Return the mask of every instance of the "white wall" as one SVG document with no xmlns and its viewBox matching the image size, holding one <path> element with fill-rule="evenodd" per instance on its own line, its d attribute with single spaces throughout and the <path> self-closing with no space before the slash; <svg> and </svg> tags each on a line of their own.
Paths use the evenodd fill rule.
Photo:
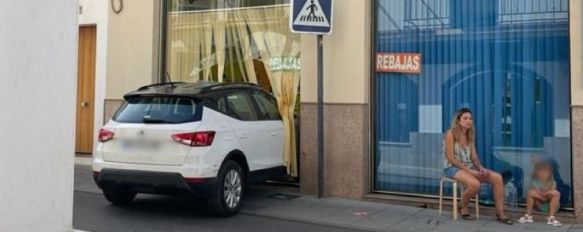
<svg viewBox="0 0 583 232">
<path fill-rule="evenodd" d="M 88 24 L 95 24 L 102 19 L 103 13 L 107 18 L 107 11 L 108 1 L 102 0 L 79 0 L 79 25 Z"/>
<path fill-rule="evenodd" d="M 0 123 L 0 231 L 40 231 L 59 232 L 72 230 L 73 178 L 73 170 L 75 109 L 71 106 L 75 106 L 77 35 L 77 0 L 62 0 L 57 4 L 52 1 L 5 1 L 0 9 L 0 100 Z"/>
<path fill-rule="evenodd" d="M 106 95 L 106 79 L 107 57 L 107 42 L 108 38 L 107 34 L 108 30 L 107 27 L 109 7 L 107 0 L 79 0 L 79 7 L 83 9 L 79 11 L 79 25 L 95 25 L 97 33 L 96 36 L 96 52 L 95 81 L 94 126 L 94 131 L 93 135 L 96 135 L 98 130 L 101 128 L 104 123 L 103 121 L 104 109 L 104 103 Z M 93 144 L 97 144 L 97 136 L 94 136 Z"/>
</svg>

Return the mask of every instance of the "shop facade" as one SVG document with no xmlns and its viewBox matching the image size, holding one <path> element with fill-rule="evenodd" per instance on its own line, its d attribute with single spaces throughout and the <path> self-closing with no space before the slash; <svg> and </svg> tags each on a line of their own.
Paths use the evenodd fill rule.
<svg viewBox="0 0 583 232">
<path fill-rule="evenodd" d="M 473 111 L 477 152 L 484 166 L 501 173 L 508 188 L 512 185 L 518 190 L 518 203 L 525 203 L 533 165 L 536 159 L 550 158 L 555 166 L 554 174 L 564 207 L 572 208 L 570 103 L 568 6 L 567 1 L 497 1 L 437 0 L 426 6 L 419 1 L 378 1 L 376 7 L 375 53 L 391 52 L 386 56 L 379 55 L 375 61 L 373 104 L 375 157 L 373 190 L 436 195 L 443 167 L 442 138 L 458 108 L 467 107 Z M 400 57 L 394 53 L 409 53 L 418 54 L 420 61 L 415 73 L 402 68 L 384 73 L 383 66 L 390 66 L 392 58 L 395 66 L 413 66 L 410 55 Z M 482 186 L 481 199 L 484 203 L 492 203 L 489 186 Z"/>
<path fill-rule="evenodd" d="M 524 204 L 533 165 L 539 159 L 550 159 L 554 167 L 554 176 L 561 195 L 561 209 L 581 215 L 581 189 L 578 166 L 583 155 L 581 148 L 581 93 L 580 66 L 581 3 L 573 1 L 561 0 L 545 1 L 463 0 L 395 1 L 378 0 L 367 2 L 369 9 L 361 9 L 365 16 L 358 25 L 348 28 L 344 23 L 325 43 L 325 54 L 333 54 L 344 48 L 357 46 L 350 41 L 365 41 L 363 56 L 325 57 L 334 60 L 324 65 L 326 83 L 333 86 L 325 90 L 326 101 L 325 187 L 327 195 L 363 199 L 385 200 L 436 205 L 443 165 L 442 139 L 456 110 L 463 107 L 471 108 L 474 113 L 477 153 L 485 166 L 502 174 L 506 188 L 512 186 L 516 189 L 518 205 Z M 302 105 L 302 164 L 315 162 L 315 140 L 315 105 L 305 100 Z M 315 66 L 307 51 L 302 52 L 302 91 L 315 76 L 309 74 Z M 302 177 L 303 191 L 314 193 L 317 185 L 309 179 L 315 168 L 301 167 L 309 177 Z M 490 185 L 481 185 L 480 202 L 485 206 L 493 205 Z M 350 67 L 366 73 L 359 77 L 346 78 L 336 70 L 348 71 Z M 368 28 L 364 36 L 355 35 L 360 26 Z M 304 100 L 314 96 L 302 92 Z M 343 99 L 342 93 L 349 95 L 351 99 Z M 351 65 L 346 65 L 349 58 Z"/>
<path fill-rule="evenodd" d="M 448 129 L 453 112 L 460 107 L 469 107 L 474 111 L 477 151 L 486 167 L 502 173 L 506 184 L 513 184 L 517 190 L 519 203 L 523 202 L 533 163 L 537 157 L 551 158 L 555 165 L 555 176 L 562 196 L 561 205 L 565 211 L 583 216 L 583 169 L 575 168 L 583 164 L 583 51 L 580 45 L 583 40 L 583 3 L 573 0 L 366 0 L 362 1 L 334 0 L 333 33 L 324 38 L 324 78 L 325 156 L 324 196 L 354 199 L 387 199 L 395 201 L 421 201 L 435 205 L 442 168 L 442 134 Z M 147 1 L 125 0 L 122 13 L 109 13 L 106 97 L 104 111 L 105 121 L 121 101 L 122 94 L 143 85 L 162 80 L 185 81 L 210 80 L 220 81 L 231 80 L 254 82 L 273 90 L 273 83 L 286 79 L 297 91 L 290 107 L 299 121 L 299 183 L 302 194 L 317 194 L 316 96 L 316 36 L 290 34 L 287 29 L 289 1 L 229 1 L 235 5 L 221 5 L 214 1 Z M 480 192 L 483 206 L 492 204 L 487 185 Z"/>
</svg>

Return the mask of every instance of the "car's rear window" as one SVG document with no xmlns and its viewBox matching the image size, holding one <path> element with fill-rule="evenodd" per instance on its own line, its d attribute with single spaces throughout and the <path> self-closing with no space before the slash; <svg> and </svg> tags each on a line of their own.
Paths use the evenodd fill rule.
<svg viewBox="0 0 583 232">
<path fill-rule="evenodd" d="M 126 100 L 114 116 L 113 120 L 117 122 L 128 123 L 168 123 L 172 124 L 199 121 L 201 117 L 200 113 L 201 109 L 197 105 L 197 100 L 183 97 L 137 97 Z"/>
</svg>

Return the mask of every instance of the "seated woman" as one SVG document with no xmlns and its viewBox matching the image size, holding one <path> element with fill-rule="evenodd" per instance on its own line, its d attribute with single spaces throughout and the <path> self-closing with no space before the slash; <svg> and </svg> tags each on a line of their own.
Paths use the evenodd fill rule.
<svg viewBox="0 0 583 232">
<path fill-rule="evenodd" d="M 479 161 L 475 146 L 475 133 L 473 123 L 472 114 L 470 110 L 466 108 L 462 108 L 456 112 L 449 129 L 445 134 L 444 143 L 444 150 L 445 156 L 444 163 L 446 167 L 444 171 L 445 176 L 454 179 L 462 184 L 466 187 L 461 196 L 461 206 L 459 210 L 462 218 L 466 220 L 471 220 L 475 219 L 469 214 L 468 207 L 469 200 L 479 191 L 481 181 L 489 183 L 493 186 L 493 195 L 495 203 L 497 221 L 505 224 L 512 225 L 513 221 L 504 214 L 504 190 L 502 178 L 500 174 L 491 170 L 484 168 Z"/>
</svg>

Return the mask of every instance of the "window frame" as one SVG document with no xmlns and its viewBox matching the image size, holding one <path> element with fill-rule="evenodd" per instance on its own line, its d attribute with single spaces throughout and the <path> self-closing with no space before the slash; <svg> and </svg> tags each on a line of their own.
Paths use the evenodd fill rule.
<svg viewBox="0 0 583 232">
<path fill-rule="evenodd" d="M 158 9 L 159 19 L 157 36 L 155 32 L 154 35 L 158 37 L 159 43 L 157 47 L 158 51 L 158 77 L 152 78 L 160 82 L 165 82 L 176 81 L 176 79 L 172 79 L 167 69 L 168 55 L 168 51 L 167 47 L 168 43 L 168 35 L 167 31 L 168 27 L 168 13 L 171 12 L 168 4 L 170 0 L 161 0 L 160 2 L 161 6 Z M 260 5 L 255 6 L 233 7 L 227 7 L 215 9 L 216 10 L 229 10 L 232 8 L 247 8 L 268 6 L 281 5 L 291 5 L 291 0 L 276 0 L 274 1 L 283 1 L 272 4 Z"/>
<path fill-rule="evenodd" d="M 365 156 L 368 158 L 366 170 L 368 176 L 365 183 L 367 183 L 366 190 L 371 193 L 385 194 L 391 196 L 397 196 L 416 197 L 432 199 L 437 199 L 439 196 L 432 194 L 427 194 L 381 190 L 376 187 L 377 169 L 375 162 L 378 156 L 378 146 L 376 142 L 378 138 L 376 126 L 375 126 L 377 118 L 376 114 L 378 110 L 376 106 L 377 102 L 378 87 L 375 83 L 379 74 L 376 71 L 376 62 L 369 62 L 369 74 L 371 78 L 368 79 L 368 95 L 369 99 L 368 108 L 368 121 L 367 125 L 369 129 L 368 135 L 369 139 L 367 144 L 369 151 Z M 375 61 L 377 49 L 377 33 L 379 0 L 374 0 L 368 5 L 370 11 L 369 38 L 370 47 L 368 56 L 370 60 Z M 573 112 L 572 108 L 569 112 L 570 123 L 569 124 L 570 134 L 569 138 L 570 142 L 570 160 L 572 166 L 574 157 L 573 140 Z M 574 174 L 574 168 L 572 168 L 570 174 L 571 182 L 571 191 L 572 205 L 576 206 L 576 199 L 573 198 L 575 191 L 574 185 L 575 181 Z M 568 24 L 571 24 L 572 17 L 570 17 L 571 7 L 571 3 L 568 2 L 567 13 L 567 18 Z M 573 210 L 573 207 L 561 207 L 561 210 Z M 574 57 L 569 56 L 568 58 L 570 66 Z M 567 82 L 569 87 L 567 91 L 571 91 L 571 82 Z M 572 97 L 569 97 L 569 105 L 572 105 Z M 567 27 L 569 39 L 571 28 Z M 572 45 L 568 44 L 569 50 L 572 50 Z M 572 69 L 569 66 L 569 71 Z"/>
</svg>

